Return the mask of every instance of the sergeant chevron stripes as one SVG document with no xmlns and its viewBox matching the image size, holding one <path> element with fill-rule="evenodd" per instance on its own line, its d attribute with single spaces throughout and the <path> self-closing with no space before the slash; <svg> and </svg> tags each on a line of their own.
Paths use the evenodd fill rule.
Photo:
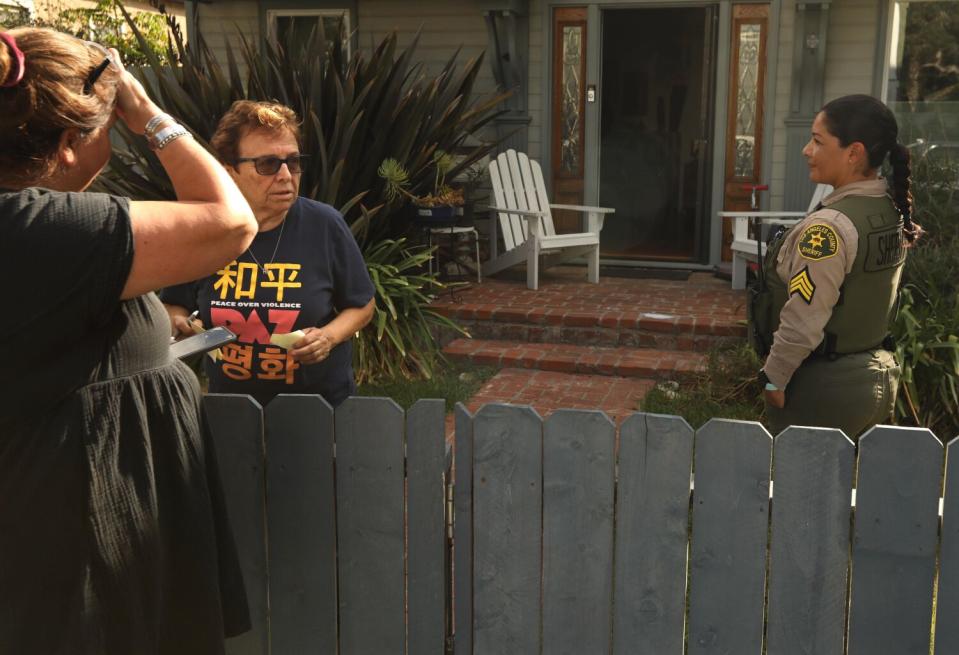
<svg viewBox="0 0 959 655">
<path fill-rule="evenodd" d="M 816 288 L 810 276 L 808 266 L 790 279 L 788 288 L 790 296 L 794 294 L 799 294 L 802 299 L 808 304 L 810 304 Z"/>
</svg>

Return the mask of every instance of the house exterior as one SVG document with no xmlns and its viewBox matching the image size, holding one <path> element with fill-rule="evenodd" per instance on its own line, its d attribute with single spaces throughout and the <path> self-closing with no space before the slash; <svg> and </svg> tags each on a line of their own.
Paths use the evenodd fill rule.
<svg viewBox="0 0 959 655">
<path fill-rule="evenodd" d="M 96 0 L 0 0 L 0 11 L 15 11 L 22 12 L 23 19 L 36 18 L 43 20 L 51 20 L 60 10 L 78 8 L 87 9 L 95 7 L 97 3 Z M 122 4 L 129 10 L 133 11 L 158 12 L 160 7 L 164 8 L 165 12 L 176 17 L 179 22 L 184 18 L 184 5 L 183 0 L 125 0 Z"/>
<path fill-rule="evenodd" d="M 320 22 L 328 27 L 343 15 L 354 35 L 350 46 L 366 50 L 394 30 L 403 46 L 419 34 L 418 59 L 435 72 L 458 47 L 466 58 L 486 52 L 488 64 L 478 84 L 480 93 L 515 88 L 498 130 L 514 134 L 507 143 L 541 160 L 553 202 L 606 205 L 617 209 L 603 231 L 602 258 L 608 263 L 710 268 L 727 259 L 728 228 L 716 212 L 749 209 L 751 185 L 769 185 L 759 196 L 763 209 L 805 210 L 813 191 L 801 153 L 816 111 L 828 100 L 849 93 L 868 93 L 892 102 L 904 88 L 903 56 L 921 25 L 908 23 L 914 7 L 921 3 L 959 17 L 959 2 L 864 0 L 738 2 L 734 0 L 604 0 L 600 2 L 561 0 L 201 0 L 185 2 L 189 33 L 199 29 L 211 47 L 220 52 L 237 30 L 259 37 L 277 30 L 289 39 L 295 29 Z M 919 137 L 959 141 L 959 85 L 954 89 L 896 105 L 910 143 Z M 576 231 L 579 217 L 556 215 L 558 231 Z M 948 52 L 937 60 L 949 84 L 955 63 Z M 926 123 L 942 134 L 925 134 Z"/>
</svg>

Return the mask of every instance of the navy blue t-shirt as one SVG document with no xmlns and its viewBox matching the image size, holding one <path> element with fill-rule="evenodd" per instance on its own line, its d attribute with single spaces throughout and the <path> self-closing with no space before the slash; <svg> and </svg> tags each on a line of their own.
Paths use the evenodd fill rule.
<svg viewBox="0 0 959 655">
<path fill-rule="evenodd" d="M 318 393 L 335 406 L 355 391 L 350 340 L 337 345 L 323 362 L 307 366 L 294 361 L 286 350 L 270 343 L 270 335 L 310 327 L 321 327 L 332 321 L 341 309 L 365 307 L 375 293 L 361 253 L 343 217 L 331 206 L 300 197 L 294 202 L 282 226 L 258 234 L 248 250 L 211 277 L 165 289 L 160 295 L 164 303 L 181 306 L 192 312 L 198 308 L 204 326 L 225 326 L 238 334 L 238 341 L 221 349 L 223 357 L 218 362 L 204 356 L 210 392 L 251 394 L 263 405 L 279 393 Z"/>
</svg>

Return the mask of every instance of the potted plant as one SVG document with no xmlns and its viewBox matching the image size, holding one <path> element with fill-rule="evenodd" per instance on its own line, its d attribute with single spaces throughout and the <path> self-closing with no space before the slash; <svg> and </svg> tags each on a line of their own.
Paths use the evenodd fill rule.
<svg viewBox="0 0 959 655">
<path fill-rule="evenodd" d="M 402 196 L 408 198 L 414 205 L 416 220 L 424 222 L 451 223 L 460 215 L 464 204 L 464 194 L 462 189 L 455 189 L 446 183 L 446 175 L 454 166 L 453 156 L 440 149 L 433 152 L 432 163 L 435 169 L 433 191 L 423 196 L 415 195 L 408 190 L 409 182 L 408 172 L 396 159 L 388 158 L 379 166 L 378 175 L 385 180 L 385 192 L 389 201 L 394 201 Z"/>
</svg>

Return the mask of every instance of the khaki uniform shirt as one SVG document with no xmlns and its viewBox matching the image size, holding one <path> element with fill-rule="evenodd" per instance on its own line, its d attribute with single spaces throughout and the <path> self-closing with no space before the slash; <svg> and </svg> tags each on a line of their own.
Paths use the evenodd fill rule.
<svg viewBox="0 0 959 655">
<path fill-rule="evenodd" d="M 851 270 L 856 258 L 858 247 L 858 233 L 848 217 L 828 207 L 848 195 L 871 196 L 887 195 L 887 181 L 880 178 L 848 184 L 833 191 L 822 202 L 823 207 L 804 218 L 790 231 L 778 254 L 776 272 L 789 288 L 793 283 L 801 286 L 808 300 L 800 293 L 791 293 L 781 312 L 779 328 L 775 333 L 772 348 L 763 367 L 770 381 L 781 389 L 785 389 L 797 368 L 823 340 L 825 327 L 839 298 L 839 291 L 845 277 Z M 806 229 L 816 224 L 828 226 L 839 237 L 835 255 L 819 259 L 811 259 L 801 256 L 799 242 Z"/>
</svg>

